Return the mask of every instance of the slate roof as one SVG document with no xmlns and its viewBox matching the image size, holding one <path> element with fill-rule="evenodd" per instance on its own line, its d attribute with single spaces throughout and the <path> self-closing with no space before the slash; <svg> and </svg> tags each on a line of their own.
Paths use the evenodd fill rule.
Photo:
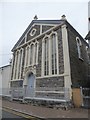
<svg viewBox="0 0 90 120">
<path fill-rule="evenodd" d="M 90 40 L 90 31 L 89 31 L 85 38 L 87 41 L 87 39 Z"/>
<path fill-rule="evenodd" d="M 1 65 L 0 69 L 2 69 L 6 67 L 11 66 L 9 63 L 8 65 L 2 66 Z"/>
</svg>

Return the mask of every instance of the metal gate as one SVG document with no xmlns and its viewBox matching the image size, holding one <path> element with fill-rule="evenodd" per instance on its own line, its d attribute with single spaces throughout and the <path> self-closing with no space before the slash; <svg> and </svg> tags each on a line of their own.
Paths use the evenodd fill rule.
<svg viewBox="0 0 90 120">
<path fill-rule="evenodd" d="M 86 108 L 90 108 L 90 88 L 81 88 L 82 95 L 83 99 L 83 103 L 82 106 Z"/>
<path fill-rule="evenodd" d="M 17 87 L 19 88 L 12 88 L 11 91 L 11 95 L 12 99 L 17 99 L 18 100 L 23 99 L 24 94 L 24 90 L 25 89 L 21 88 Z"/>
</svg>

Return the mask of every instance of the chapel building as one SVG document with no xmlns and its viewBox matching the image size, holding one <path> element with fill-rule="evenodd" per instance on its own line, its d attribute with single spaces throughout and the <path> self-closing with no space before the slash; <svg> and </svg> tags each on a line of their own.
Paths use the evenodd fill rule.
<svg viewBox="0 0 90 120">
<path fill-rule="evenodd" d="M 13 48 L 12 50 L 13 54 L 12 72 L 10 84 L 12 89 L 13 88 L 21 88 L 25 89 L 24 97 L 31 99 L 45 100 L 49 101 L 50 100 L 58 101 L 63 100 L 72 100 L 72 90 L 73 88 L 83 86 L 83 85 L 87 79 L 88 69 L 88 57 L 87 52 L 88 44 L 83 38 L 67 20 L 66 19 L 64 14 L 60 20 L 38 20 L 36 16 L 34 20 L 33 20 L 24 32 Z"/>
</svg>

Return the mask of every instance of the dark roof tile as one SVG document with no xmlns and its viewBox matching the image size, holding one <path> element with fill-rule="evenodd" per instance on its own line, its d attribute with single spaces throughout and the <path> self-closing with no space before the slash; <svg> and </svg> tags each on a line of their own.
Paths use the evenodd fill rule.
<svg viewBox="0 0 90 120">
<path fill-rule="evenodd" d="M 85 39 L 89 39 L 90 41 L 90 31 L 89 31 L 85 38 Z"/>
</svg>

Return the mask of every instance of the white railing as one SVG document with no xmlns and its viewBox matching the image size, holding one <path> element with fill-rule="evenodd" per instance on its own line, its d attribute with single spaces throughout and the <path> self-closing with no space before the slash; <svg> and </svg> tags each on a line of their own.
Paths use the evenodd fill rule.
<svg viewBox="0 0 90 120">
<path fill-rule="evenodd" d="M 1 96 L 10 96 L 10 88 L 2 88 L 1 92 Z"/>
<path fill-rule="evenodd" d="M 24 95 L 24 88 L 19 87 L 17 88 L 12 88 L 10 89 L 11 93 L 12 100 L 13 98 L 16 99 L 14 98 L 19 99 L 23 99 Z"/>
<path fill-rule="evenodd" d="M 10 95 L 12 99 L 25 99 L 26 97 L 31 98 L 29 97 L 34 98 L 41 98 L 45 99 L 43 98 L 47 99 L 45 98 L 50 99 L 60 99 L 69 101 L 70 99 L 70 92 L 68 88 L 58 87 L 52 88 L 48 87 L 50 88 L 46 87 L 40 87 L 33 89 L 32 88 L 28 90 L 29 89 L 25 88 L 17 87 L 19 88 L 4 89 L 3 90 L 3 95 Z"/>
</svg>

